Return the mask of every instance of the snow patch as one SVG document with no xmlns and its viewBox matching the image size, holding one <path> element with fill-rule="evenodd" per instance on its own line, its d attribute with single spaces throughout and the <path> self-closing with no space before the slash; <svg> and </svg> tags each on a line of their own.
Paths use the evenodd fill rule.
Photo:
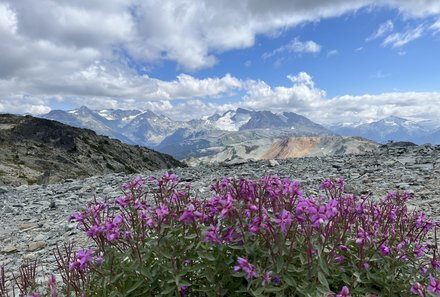
<svg viewBox="0 0 440 297">
<path fill-rule="evenodd" d="M 215 127 L 221 130 L 232 131 L 239 131 L 240 127 L 247 123 L 251 119 L 251 115 L 247 114 L 237 113 L 232 111 L 228 111 L 230 112 L 227 112 L 221 117 L 216 121 L 213 123 Z M 231 119 L 234 117 L 235 115 L 235 119 Z"/>
</svg>

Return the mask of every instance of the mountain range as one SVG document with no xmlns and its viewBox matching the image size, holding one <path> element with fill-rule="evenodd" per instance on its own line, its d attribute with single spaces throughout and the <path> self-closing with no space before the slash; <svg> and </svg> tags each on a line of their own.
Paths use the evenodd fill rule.
<svg viewBox="0 0 440 297">
<path fill-rule="evenodd" d="M 364 123 L 339 123 L 325 127 L 293 112 L 274 113 L 270 111 L 254 111 L 241 108 L 199 119 L 188 121 L 177 121 L 150 111 L 110 109 L 102 110 L 91 110 L 83 105 L 78 109 L 68 111 L 54 110 L 41 117 L 59 121 L 73 126 L 92 129 L 97 133 L 121 140 L 122 142 L 144 146 L 169 154 L 180 160 L 199 158 L 210 159 L 220 161 L 236 157 L 255 158 L 262 158 L 278 141 L 285 141 L 293 137 L 310 137 L 357 136 L 381 143 L 385 143 L 391 140 L 398 141 L 411 141 L 417 143 L 440 143 L 440 127 L 396 117 L 389 117 L 381 120 Z M 350 138 L 340 139 L 340 143 L 347 143 Z"/>
<path fill-rule="evenodd" d="M 328 128 L 337 134 L 347 136 L 358 136 L 373 140 L 380 143 L 385 143 L 389 141 L 410 141 L 419 144 L 429 143 L 434 144 L 440 144 L 440 127 L 434 123 L 425 121 L 426 122 L 419 122 L 394 116 L 390 116 L 380 120 L 363 123 L 341 123 L 333 125 Z"/>
</svg>

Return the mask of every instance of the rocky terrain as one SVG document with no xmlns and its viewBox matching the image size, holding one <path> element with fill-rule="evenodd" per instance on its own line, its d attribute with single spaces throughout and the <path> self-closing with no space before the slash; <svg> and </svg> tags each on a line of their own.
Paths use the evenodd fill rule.
<svg viewBox="0 0 440 297">
<path fill-rule="evenodd" d="M 277 159 L 282 159 L 340 154 L 362 154 L 374 150 L 380 145 L 370 140 L 357 137 L 332 136 L 314 137 L 287 137 L 280 138 L 269 135 L 254 139 L 251 138 L 245 139 L 241 142 L 237 141 L 224 146 L 220 145 L 214 146 L 199 151 L 204 154 L 196 158 L 189 158 L 184 161 L 190 165 L 207 164 L 244 159 L 262 160 Z"/>
<path fill-rule="evenodd" d="M 30 116 L 0 115 L 0 185 L 42 184 L 62 181 L 66 179 L 75 179 L 116 172 L 132 173 L 141 171 L 180 166 L 185 166 L 170 156 L 143 147 L 127 145 L 120 141 L 101 136 L 90 130 L 71 127 L 51 120 L 36 118 Z"/>
<path fill-rule="evenodd" d="M 305 194 L 316 194 L 321 181 L 326 178 L 344 176 L 347 182 L 347 192 L 359 194 L 372 194 L 373 198 L 380 197 L 389 191 L 406 190 L 415 192 L 415 198 L 410 202 L 413 206 L 424 210 L 433 218 L 440 219 L 440 146 L 416 146 L 410 143 L 391 143 L 363 155 L 338 155 L 280 160 L 250 161 L 233 161 L 211 166 L 203 166 L 172 169 L 186 182 L 191 182 L 197 194 L 206 197 L 210 196 L 209 184 L 223 176 L 257 178 L 267 175 L 276 175 L 301 181 Z M 76 229 L 74 224 L 69 224 L 66 219 L 72 212 L 81 208 L 95 196 L 102 199 L 111 199 L 120 194 L 120 185 L 134 176 L 121 173 L 87 178 L 83 180 L 67 180 L 63 183 L 46 185 L 23 185 L 19 187 L 0 187 L 0 265 L 5 265 L 14 270 L 24 259 L 37 259 L 46 266 L 46 271 L 52 271 L 54 259 L 52 251 L 56 244 L 74 239 L 82 245 L 87 245 L 81 232 Z M 162 175 L 164 170 L 144 171 L 140 176 Z"/>
</svg>

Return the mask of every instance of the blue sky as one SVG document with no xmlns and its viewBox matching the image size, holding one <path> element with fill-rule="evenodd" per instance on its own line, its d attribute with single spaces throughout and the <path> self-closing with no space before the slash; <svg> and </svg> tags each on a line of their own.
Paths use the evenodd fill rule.
<svg viewBox="0 0 440 297">
<path fill-rule="evenodd" d="M 72 109 L 84 105 L 94 108 L 150 109 L 176 119 L 187 120 L 238 107 L 253 109 L 297 112 L 321 123 L 369 121 L 393 115 L 414 119 L 439 121 L 440 115 L 440 2 L 431 0 L 346 0 L 324 1 L 289 0 L 195 1 L 180 0 L 148 1 L 130 0 L 62 1 L 0 0 L 0 112 L 41 114 L 54 109 Z"/>
</svg>

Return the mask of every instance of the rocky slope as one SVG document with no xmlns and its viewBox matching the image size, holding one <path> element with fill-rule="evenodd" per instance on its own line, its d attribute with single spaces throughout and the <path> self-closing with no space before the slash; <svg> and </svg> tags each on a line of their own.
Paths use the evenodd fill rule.
<svg viewBox="0 0 440 297">
<path fill-rule="evenodd" d="M 200 197 L 211 197 L 210 186 L 211 182 L 223 176 L 257 178 L 267 175 L 276 175 L 300 181 L 306 195 L 319 193 L 318 187 L 320 182 L 327 177 L 345 177 L 347 182 L 346 192 L 360 194 L 371 194 L 373 198 L 381 197 L 389 191 L 406 190 L 415 192 L 415 198 L 410 202 L 413 207 L 423 209 L 433 218 L 440 219 L 440 146 L 414 146 L 409 143 L 394 143 L 380 147 L 376 150 L 362 155 L 338 155 L 252 162 L 248 161 L 211 166 L 180 168 L 173 170 L 186 182 L 191 182 L 196 192 Z M 81 208 L 96 195 L 97 198 L 111 200 L 121 194 L 120 185 L 134 176 L 121 173 L 88 178 L 80 181 L 72 180 L 61 184 L 22 186 L 17 188 L 9 187 L 0 187 L 0 263 L 11 269 L 18 266 L 24 259 L 37 259 L 46 266 L 46 272 L 52 271 L 54 260 L 52 251 L 56 243 L 75 239 L 82 246 L 88 245 L 80 231 L 76 230 L 75 225 L 67 223 L 67 218 L 72 212 Z M 163 170 L 142 172 L 143 177 L 163 174 Z"/>
<path fill-rule="evenodd" d="M 90 130 L 71 127 L 58 122 L 29 116 L 24 117 L 12 115 L 0 115 L 0 185 L 40 184 L 58 182 L 68 179 L 84 178 L 95 175 L 116 172 L 132 173 L 141 171 L 180 166 L 185 166 L 170 156 L 162 154 L 146 148 L 124 144 L 119 141 L 98 135 Z"/>
<path fill-rule="evenodd" d="M 278 138 L 271 135 L 271 131 L 264 130 L 265 136 L 259 137 L 248 137 L 241 140 L 237 138 L 235 142 L 212 145 L 207 148 L 199 149 L 201 155 L 196 158 L 192 158 L 185 160 L 188 164 L 193 165 L 207 163 L 229 162 L 234 160 L 249 159 L 259 160 L 278 159 L 282 159 L 313 156 L 322 156 L 338 154 L 363 154 L 374 150 L 380 145 L 370 140 L 357 137 L 326 136 L 318 137 L 287 137 Z"/>
</svg>

